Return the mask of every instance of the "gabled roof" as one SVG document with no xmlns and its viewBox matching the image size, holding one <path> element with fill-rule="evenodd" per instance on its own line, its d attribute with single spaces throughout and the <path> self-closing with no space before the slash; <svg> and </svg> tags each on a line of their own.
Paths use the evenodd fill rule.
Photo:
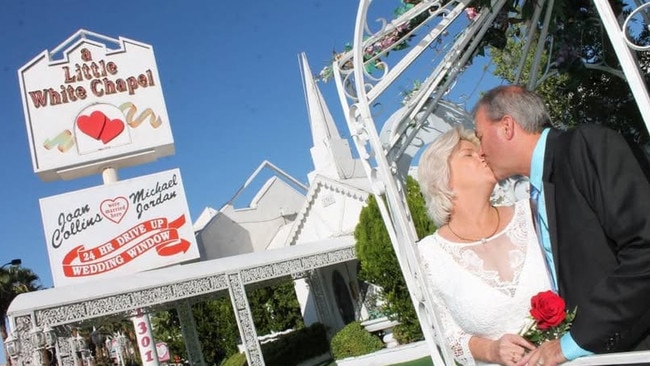
<svg viewBox="0 0 650 366">
<path fill-rule="evenodd" d="M 299 234 L 304 225 L 307 221 L 314 205 L 317 201 L 317 194 L 323 189 L 328 189 L 342 196 L 347 196 L 360 201 L 365 202 L 370 192 L 369 182 L 366 177 L 341 181 L 334 180 L 324 176 L 316 175 L 311 185 L 304 206 L 299 212 L 297 217 L 293 224 L 292 230 L 289 234 L 287 243 L 290 245 L 295 245 Z"/>
</svg>

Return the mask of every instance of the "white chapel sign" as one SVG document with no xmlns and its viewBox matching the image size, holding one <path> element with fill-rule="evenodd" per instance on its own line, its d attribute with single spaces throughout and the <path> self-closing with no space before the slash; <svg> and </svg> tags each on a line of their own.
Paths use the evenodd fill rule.
<svg viewBox="0 0 650 366">
<path fill-rule="evenodd" d="M 158 173 L 40 199 L 41 212 L 52 274 L 55 286 L 68 285 L 109 277 L 116 277 L 196 259 L 200 256 L 193 230 L 179 169 Z"/>
<path fill-rule="evenodd" d="M 81 30 L 51 51 L 44 51 L 21 68 L 18 73 L 34 171 L 44 180 L 69 179 L 100 172 L 105 167 L 117 168 L 148 162 L 174 153 L 173 139 L 152 46 L 124 38 L 114 39 L 87 31 Z"/>
</svg>

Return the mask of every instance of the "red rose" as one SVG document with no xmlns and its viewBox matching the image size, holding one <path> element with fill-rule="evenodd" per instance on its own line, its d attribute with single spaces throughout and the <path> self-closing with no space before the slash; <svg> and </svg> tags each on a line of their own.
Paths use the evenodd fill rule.
<svg viewBox="0 0 650 366">
<path fill-rule="evenodd" d="M 566 305 L 564 300 L 554 292 L 550 291 L 544 291 L 546 292 L 541 292 L 531 298 L 531 306 L 530 315 L 536 320 L 538 329 L 545 330 L 558 325 L 562 323 L 566 316 Z"/>
</svg>

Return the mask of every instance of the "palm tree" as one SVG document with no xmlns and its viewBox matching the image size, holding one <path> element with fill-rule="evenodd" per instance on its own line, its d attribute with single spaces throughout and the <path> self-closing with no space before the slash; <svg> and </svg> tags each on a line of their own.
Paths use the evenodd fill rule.
<svg viewBox="0 0 650 366">
<path fill-rule="evenodd" d="M 10 356 L 7 354 L 5 341 L 8 335 L 6 325 L 6 314 L 9 306 L 16 296 L 20 294 L 37 290 L 42 289 L 39 278 L 32 270 L 16 265 L 5 268 L 0 268 L 0 313 L 2 317 L 0 324 L 0 334 L 2 338 L 7 364 L 11 364 Z"/>
</svg>

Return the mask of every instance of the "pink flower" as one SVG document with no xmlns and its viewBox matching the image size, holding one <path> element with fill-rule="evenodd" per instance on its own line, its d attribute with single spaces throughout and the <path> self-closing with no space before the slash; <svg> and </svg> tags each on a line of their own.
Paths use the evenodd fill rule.
<svg viewBox="0 0 650 366">
<path fill-rule="evenodd" d="M 465 12 L 467 16 L 470 21 L 474 19 L 477 15 L 478 17 L 478 13 L 475 7 L 469 7 L 465 9 Z"/>
<path fill-rule="evenodd" d="M 390 35 L 382 40 L 380 44 L 380 46 L 382 50 L 387 48 L 391 46 L 396 40 L 394 36 L 392 35 Z"/>
</svg>

